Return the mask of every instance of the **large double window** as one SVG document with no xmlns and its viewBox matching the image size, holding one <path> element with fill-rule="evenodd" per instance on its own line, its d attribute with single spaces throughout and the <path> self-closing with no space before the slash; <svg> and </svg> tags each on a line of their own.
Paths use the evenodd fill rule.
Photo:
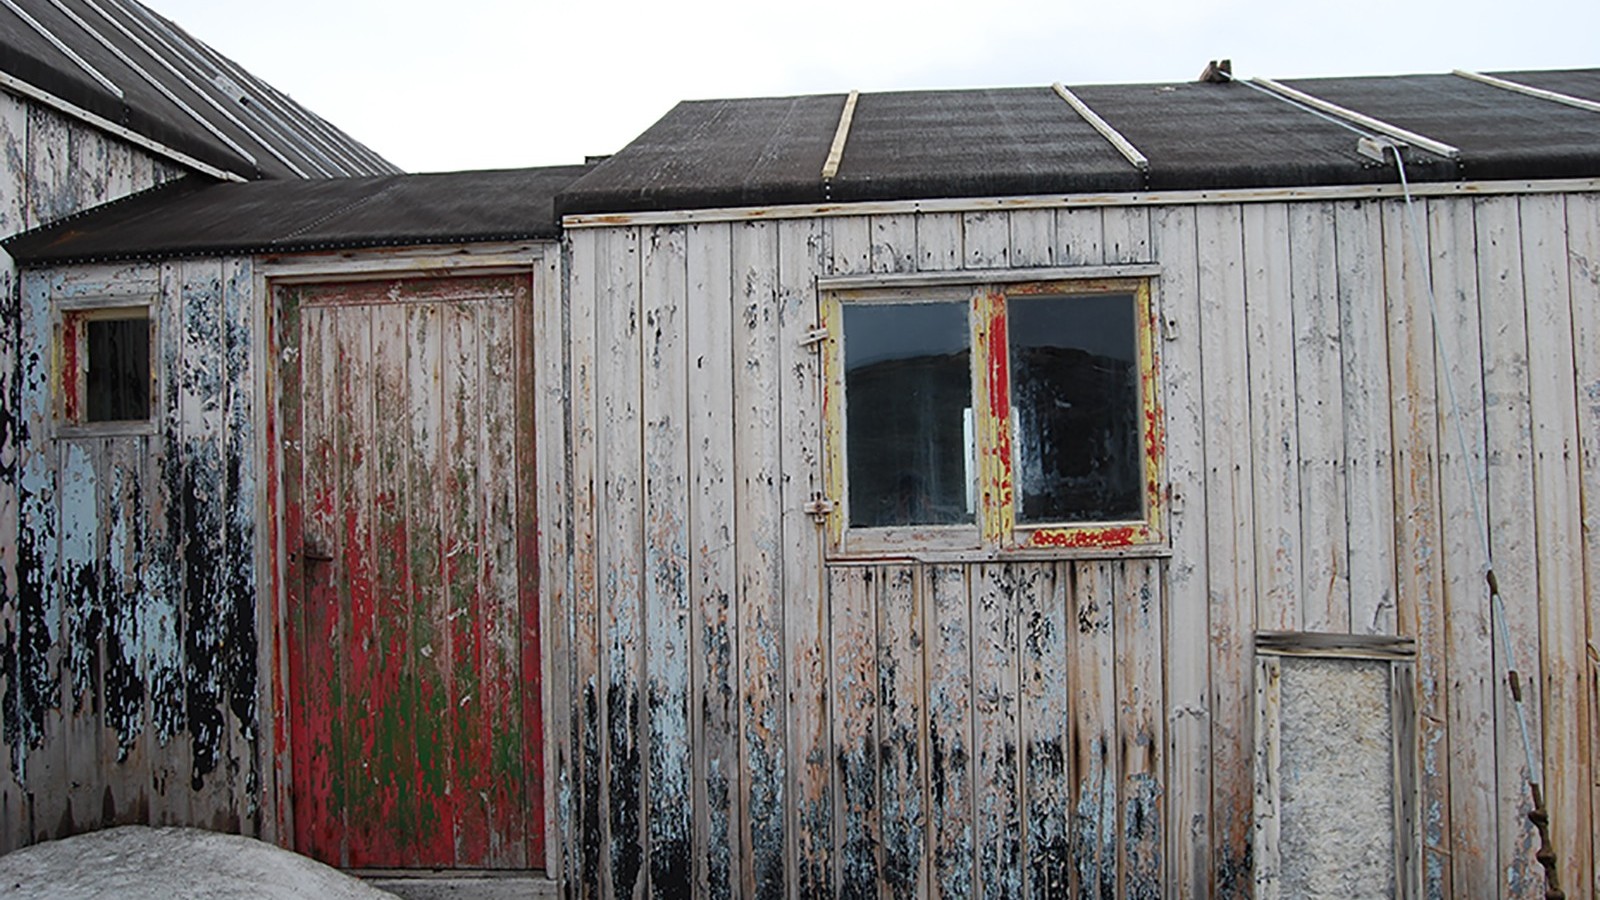
<svg viewBox="0 0 1600 900">
<path fill-rule="evenodd" d="M 977 283 L 825 284 L 824 309 L 829 341 L 827 399 L 831 542 L 835 554 L 1146 547 L 1162 542 L 1161 442 L 1149 277 L 1082 277 Z"/>
</svg>

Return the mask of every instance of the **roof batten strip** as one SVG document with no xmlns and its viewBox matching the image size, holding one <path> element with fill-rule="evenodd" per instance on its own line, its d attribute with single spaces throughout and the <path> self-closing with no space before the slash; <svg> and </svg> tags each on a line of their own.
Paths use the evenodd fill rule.
<svg viewBox="0 0 1600 900">
<path fill-rule="evenodd" d="M 137 47 L 157 62 L 171 74 L 252 140 L 301 178 L 308 177 L 307 173 L 283 154 L 272 142 L 265 140 L 258 134 L 224 107 L 212 94 L 210 90 L 199 85 L 180 71 L 167 56 L 161 54 L 140 38 L 127 26 L 112 16 L 94 0 L 83 0 L 94 9 Z M 118 0 L 110 0 L 126 15 L 128 9 Z M 163 42 L 163 49 L 173 53 L 173 48 Z M 159 36 L 150 34 L 159 41 Z"/>
<path fill-rule="evenodd" d="M 1149 160 L 1118 131 L 1059 81 L 1051 85 L 1052 90 L 1070 106 L 1106 140 L 1110 143 L 1134 166 L 1143 173 L 1149 170 Z"/>
<path fill-rule="evenodd" d="M 248 106 L 270 116 L 280 124 L 285 131 L 299 134 L 327 165 L 335 168 L 338 175 L 359 174 L 377 174 L 400 171 L 390 165 L 365 167 L 352 161 L 348 154 L 342 154 L 319 135 L 308 125 L 291 121 L 295 116 L 291 109 L 293 104 L 283 105 L 271 87 L 243 70 L 201 41 L 185 34 L 180 37 L 165 21 L 139 4 L 133 4 L 132 10 L 150 24 L 187 46 L 204 61 L 214 66 L 220 74 L 239 85 L 242 90 L 255 92 Z M 317 148 L 316 143 L 324 144 L 323 148 Z"/>
<path fill-rule="evenodd" d="M 87 33 L 160 93 L 168 100 L 253 166 L 259 165 L 256 157 L 220 130 L 217 126 L 180 98 L 163 82 L 142 66 L 107 37 L 74 12 L 67 8 L 58 0 L 50 0 L 58 9 L 71 18 Z M 84 1 L 112 25 L 118 24 L 100 7 L 91 0 Z M 145 53 L 155 56 L 146 47 Z"/>
<path fill-rule="evenodd" d="M 179 51 L 137 16 L 130 5 L 119 0 L 109 0 L 125 15 L 146 33 L 171 57 L 183 61 L 207 84 L 198 84 L 180 71 L 166 55 L 158 54 L 121 22 L 113 21 L 117 28 L 138 46 L 147 52 L 183 83 L 299 177 L 310 177 L 306 171 L 287 157 L 274 141 L 267 140 L 226 108 L 212 93 L 221 89 Z M 291 143 L 275 132 L 272 136 L 286 145 Z M 320 169 L 312 160 L 306 159 L 315 168 Z M 266 126 L 255 116 L 258 125 Z M 322 170 L 323 175 L 332 174 Z"/>
<path fill-rule="evenodd" d="M 67 57 L 109 91 L 119 100 L 124 99 L 124 92 L 118 85 L 85 60 L 45 26 L 25 11 L 12 0 L 0 0 L 10 10 Z"/>
<path fill-rule="evenodd" d="M 1452 71 L 1453 75 L 1509 91 L 1594 112 L 1600 112 L 1600 102 L 1578 97 L 1476 72 L 1457 69 Z"/>
<path fill-rule="evenodd" d="M 1346 120 L 1449 159 L 1460 159 L 1459 148 L 1336 104 L 1264 77 L 1255 77 L 1250 80 L 1280 95 L 1300 102 L 1312 108 Z"/>
<path fill-rule="evenodd" d="M 822 169 L 821 176 L 824 182 L 831 182 L 837 175 L 853 119 L 854 112 L 859 98 L 859 90 L 852 90 L 846 98 L 826 160 Z"/>
</svg>

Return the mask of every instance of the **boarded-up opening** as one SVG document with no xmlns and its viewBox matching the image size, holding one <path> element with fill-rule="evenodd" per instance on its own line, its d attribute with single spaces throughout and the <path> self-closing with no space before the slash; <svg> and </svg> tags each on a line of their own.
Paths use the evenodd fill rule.
<svg viewBox="0 0 1600 900">
<path fill-rule="evenodd" d="M 530 277 L 525 274 L 283 286 L 278 288 L 284 446 L 286 586 L 294 848 L 329 863 L 349 867 L 542 868 L 544 856 L 533 441 Z"/>
<path fill-rule="evenodd" d="M 1397 638 L 1295 633 L 1258 634 L 1255 839 L 1257 897 L 1401 897 L 1417 897 L 1414 795 L 1415 714 L 1411 640 Z"/>
</svg>

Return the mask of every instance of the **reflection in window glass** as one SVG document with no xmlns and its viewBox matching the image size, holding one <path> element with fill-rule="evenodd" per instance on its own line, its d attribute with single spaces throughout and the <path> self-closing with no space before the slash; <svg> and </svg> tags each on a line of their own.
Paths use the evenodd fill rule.
<svg viewBox="0 0 1600 900">
<path fill-rule="evenodd" d="M 1134 297 L 1129 294 L 1060 296 L 1013 296 L 1007 299 L 1011 382 L 1014 428 L 1017 521 L 1027 523 L 1133 521 L 1143 516 L 1138 357 Z"/>
<path fill-rule="evenodd" d="M 844 304 L 843 310 L 850 525 L 861 527 L 969 523 L 976 519 L 971 506 L 971 375 L 967 304 L 963 302 Z"/>
<path fill-rule="evenodd" d="M 92 422 L 143 420 L 150 417 L 151 385 L 149 319 L 140 317 L 123 319 L 90 319 L 85 322 L 87 363 L 84 375 L 85 420 Z"/>
</svg>

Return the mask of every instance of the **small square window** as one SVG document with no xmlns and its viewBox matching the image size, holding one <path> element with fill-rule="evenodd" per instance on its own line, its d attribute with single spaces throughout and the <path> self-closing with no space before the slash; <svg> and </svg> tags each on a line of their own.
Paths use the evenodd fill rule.
<svg viewBox="0 0 1600 900">
<path fill-rule="evenodd" d="M 1160 432 L 1149 281 L 1145 277 L 836 289 L 823 298 L 831 347 L 827 357 L 828 483 L 834 503 L 829 541 L 835 554 L 1087 548 L 1134 548 L 1163 542 Z"/>
<path fill-rule="evenodd" d="M 156 393 L 153 359 L 154 331 L 147 306 L 64 309 L 60 316 L 58 347 L 59 356 L 58 419 L 67 429 L 118 430 L 119 426 L 144 426 L 152 420 Z"/>
</svg>

